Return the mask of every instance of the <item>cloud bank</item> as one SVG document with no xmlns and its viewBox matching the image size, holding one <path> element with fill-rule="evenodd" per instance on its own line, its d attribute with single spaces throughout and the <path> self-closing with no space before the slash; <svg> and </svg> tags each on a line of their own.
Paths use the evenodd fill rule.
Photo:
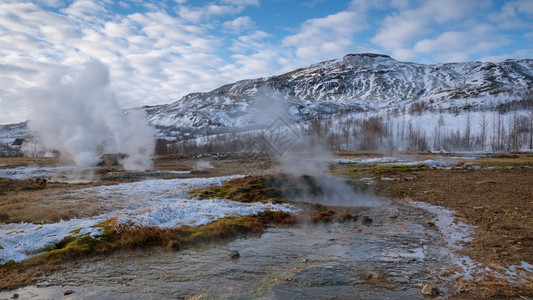
<svg viewBox="0 0 533 300">
<path fill-rule="evenodd" d="M 109 67 L 109 88 L 116 96 L 116 101 L 121 108 L 172 102 L 191 92 L 203 92 L 237 80 L 278 74 L 324 60 L 340 57 L 348 53 L 373 52 L 387 54 L 396 59 L 427 63 L 479 60 L 501 60 L 509 58 L 533 58 L 533 2 L 529 0 L 498 1 L 494 0 L 437 0 L 421 1 L 415 0 L 287 1 L 233 0 L 194 1 L 177 0 L 171 1 L 48 0 L 44 1 L 17 0 L 5 0 L 0 3 L 0 124 L 27 120 L 29 107 L 23 102 L 27 90 L 36 87 L 44 88 L 49 77 L 77 67 L 89 60 L 99 60 Z"/>
</svg>

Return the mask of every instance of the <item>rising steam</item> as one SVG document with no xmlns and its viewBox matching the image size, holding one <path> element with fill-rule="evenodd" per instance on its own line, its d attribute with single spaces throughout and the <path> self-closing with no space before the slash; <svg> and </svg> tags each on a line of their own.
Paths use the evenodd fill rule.
<svg viewBox="0 0 533 300">
<path fill-rule="evenodd" d="M 126 115 L 121 111 L 109 86 L 109 70 L 102 62 L 90 61 L 85 64 L 81 70 L 70 74 L 56 74 L 50 81 L 47 87 L 33 90 L 30 94 L 30 102 L 32 109 L 30 116 L 29 128 L 36 133 L 40 141 L 46 148 L 57 150 L 64 156 L 72 160 L 79 166 L 95 166 L 103 153 L 123 153 L 127 156 L 120 162 L 126 170 L 140 171 L 151 169 L 152 165 L 151 157 L 153 154 L 155 141 L 153 128 L 148 125 L 144 111 L 131 111 Z"/>
<path fill-rule="evenodd" d="M 270 127 L 265 130 L 259 143 L 256 147 L 249 147 L 266 153 L 279 162 L 281 171 L 302 178 L 287 180 L 286 185 L 296 187 L 299 195 L 294 195 L 294 200 L 301 201 L 317 202 L 322 204 L 344 206 L 370 206 L 383 205 L 384 201 L 375 196 L 365 187 L 347 181 L 334 178 L 330 175 L 330 167 L 334 157 L 326 141 L 322 140 L 309 124 L 295 122 L 298 110 L 295 106 L 291 106 L 287 101 L 283 101 L 275 98 L 280 96 L 274 91 L 264 88 L 259 90 L 254 100 L 255 107 L 262 108 L 256 119 L 270 120 Z"/>
</svg>

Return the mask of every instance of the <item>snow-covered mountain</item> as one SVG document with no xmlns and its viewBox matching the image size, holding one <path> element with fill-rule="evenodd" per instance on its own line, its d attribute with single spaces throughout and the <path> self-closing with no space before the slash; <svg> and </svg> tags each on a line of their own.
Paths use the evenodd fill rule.
<svg viewBox="0 0 533 300">
<path fill-rule="evenodd" d="M 149 121 L 159 129 L 161 135 L 182 138 L 197 136 L 218 132 L 239 131 L 269 126 L 280 115 L 288 116 L 285 120 L 294 121 L 341 111 L 370 111 L 422 102 L 445 109 L 452 107 L 474 106 L 484 103 L 496 101 L 509 101 L 533 86 L 533 59 L 509 60 L 500 63 L 480 62 L 434 64 L 428 65 L 397 61 L 386 55 L 364 53 L 366 54 L 349 54 L 340 59 L 326 61 L 284 74 L 267 78 L 244 80 L 223 86 L 207 93 L 196 93 L 190 94 L 173 103 L 143 108 L 147 111 Z"/>
</svg>

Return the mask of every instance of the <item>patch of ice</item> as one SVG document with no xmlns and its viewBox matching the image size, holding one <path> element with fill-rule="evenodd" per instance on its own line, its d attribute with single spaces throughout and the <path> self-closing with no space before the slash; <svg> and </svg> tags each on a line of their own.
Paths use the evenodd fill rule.
<svg viewBox="0 0 533 300">
<path fill-rule="evenodd" d="M 159 205 L 140 215 L 124 217 L 119 219 L 119 223 L 123 223 L 144 226 L 156 226 L 165 228 L 186 225 L 199 226 L 227 216 L 241 216 L 255 214 L 266 210 L 277 211 L 281 210 L 293 214 L 298 211 L 292 206 L 287 204 L 255 203 L 242 203 L 234 201 L 219 199 L 208 200 L 184 199 L 173 203 L 166 203 Z"/>
<path fill-rule="evenodd" d="M 526 283 L 533 275 L 533 266 L 523 260 L 520 265 L 515 265 L 494 269 L 475 261 L 467 256 L 452 252 L 448 254 L 450 261 L 459 267 L 463 271 L 455 276 L 462 277 L 469 280 L 479 280 L 484 279 L 487 273 L 512 283 Z M 458 250 L 464 247 L 461 243 L 471 241 L 474 227 L 454 218 L 452 210 L 422 202 L 410 202 L 414 206 L 423 209 L 435 215 L 433 221 L 443 236 L 448 246 L 454 250 Z"/>
<path fill-rule="evenodd" d="M 430 160 L 426 160 L 421 162 L 421 164 L 423 164 L 436 167 L 452 167 L 457 165 L 457 163 L 456 162 L 448 161 L 443 161 Z"/>
<path fill-rule="evenodd" d="M 58 167 L 20 167 L 5 169 L 0 169 L 0 177 L 7 179 L 22 180 L 28 179 L 43 178 L 47 179 L 52 177 L 52 179 L 57 178 L 61 175 L 71 175 L 82 174 L 85 172 L 91 172 L 92 169 L 76 167 L 77 166 L 60 166 Z M 69 177 L 76 177 L 74 176 L 66 176 Z"/>
<path fill-rule="evenodd" d="M 398 158 L 392 157 L 380 157 L 378 158 L 358 159 L 336 159 L 332 162 L 337 163 L 343 164 L 356 163 L 364 163 L 368 164 L 375 163 L 398 162 L 402 162 L 406 160 Z"/>
<path fill-rule="evenodd" d="M 87 220 L 75 219 L 52 224 L 46 224 L 40 225 L 28 223 L 6 224 L 0 224 L 0 245 L 3 249 L 0 250 L 0 264 L 4 264 L 10 260 L 21 261 L 37 254 L 44 248 L 51 246 L 60 241 L 65 237 L 69 235 L 73 235 L 77 236 L 90 233 L 92 236 L 97 228 L 90 228 L 106 219 L 101 218 Z M 75 229 L 82 229 L 77 235 L 72 233 Z"/>
<path fill-rule="evenodd" d="M 414 207 L 421 208 L 435 215 L 433 222 L 437 227 L 441 233 L 448 246 L 453 251 L 459 250 L 464 247 L 463 243 L 471 241 L 474 227 L 454 218 L 454 211 L 446 208 L 429 204 L 424 202 L 412 201 L 411 203 Z M 451 252 L 448 255 L 451 262 L 458 266 L 462 270 L 461 274 L 456 274 L 466 279 L 474 279 L 474 272 L 482 265 L 479 263 L 474 261 L 469 257 Z"/>
<path fill-rule="evenodd" d="M 433 205 L 423 202 L 414 201 L 410 203 L 416 207 L 421 208 L 435 215 L 433 222 L 436 225 L 443 235 L 449 247 L 459 250 L 463 248 L 462 243 L 472 241 L 471 233 L 473 233 L 474 227 L 454 218 L 454 211 L 443 207 Z"/>
<path fill-rule="evenodd" d="M 423 164 L 436 167 L 449 167 L 457 165 L 457 163 L 452 161 L 425 160 L 424 161 L 414 160 L 410 160 L 392 157 L 379 157 L 381 158 L 359 159 L 337 159 L 333 162 L 343 164 L 356 163 L 372 164 L 387 165 L 396 165 L 400 166 L 405 165 L 423 165 Z"/>
<path fill-rule="evenodd" d="M 89 234 L 92 238 L 102 234 L 102 228 L 96 228 L 92 227 L 105 220 L 115 216 L 120 223 L 131 225 L 167 227 L 175 227 L 183 225 L 199 226 L 223 217 L 249 215 L 268 210 L 277 211 L 284 211 L 292 214 L 299 212 L 297 208 L 288 204 L 243 203 L 220 199 L 206 200 L 190 199 L 190 193 L 192 189 L 213 185 L 221 185 L 226 181 L 241 176 L 228 176 L 224 177 L 178 179 L 168 180 L 159 179 L 82 189 L 68 192 L 69 197 L 84 199 L 91 197 L 104 204 L 106 212 L 96 217 L 88 219 L 75 219 L 52 224 L 37 225 L 25 223 L 11 224 L 0 224 L 0 259 L 0 265 L 10 260 L 20 261 L 35 255 L 43 248 L 53 245 L 72 233 L 76 229 L 81 229 L 80 234 Z"/>
<path fill-rule="evenodd" d="M 192 172 L 190 171 L 158 171 L 162 173 L 177 174 L 188 174 Z"/>
</svg>

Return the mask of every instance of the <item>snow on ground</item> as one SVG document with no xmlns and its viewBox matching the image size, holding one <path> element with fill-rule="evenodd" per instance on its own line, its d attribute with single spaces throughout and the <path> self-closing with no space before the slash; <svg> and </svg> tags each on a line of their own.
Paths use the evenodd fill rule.
<svg viewBox="0 0 533 300">
<path fill-rule="evenodd" d="M 460 254 L 457 250 L 464 249 L 464 243 L 471 242 L 475 227 L 467 224 L 460 220 L 454 217 L 454 211 L 446 208 L 429 204 L 424 202 L 413 201 L 409 203 L 415 207 L 423 209 L 435 215 L 433 222 L 441 233 L 448 246 L 455 251 L 449 252 L 449 261 L 459 267 L 462 270 L 454 276 L 458 277 L 462 277 L 469 280 L 481 280 L 488 274 L 510 281 L 517 283 L 524 283 L 529 281 L 533 275 L 533 266 L 523 260 L 520 265 L 512 265 L 508 267 L 489 267 L 475 261 L 468 256 Z"/>
<path fill-rule="evenodd" d="M 472 238 L 471 235 L 474 231 L 474 227 L 454 218 L 455 211 L 423 202 L 414 201 L 410 203 L 417 208 L 421 208 L 435 215 L 434 223 L 439 229 L 443 235 L 449 247 L 458 250 L 464 248 L 463 243 L 471 242 Z"/>
<path fill-rule="evenodd" d="M 359 159 L 335 159 L 334 162 L 343 164 L 356 163 L 363 163 L 367 164 L 380 163 L 401 162 L 402 162 L 406 161 L 403 159 L 392 157 L 381 157 L 377 158 Z"/>
<path fill-rule="evenodd" d="M 411 203 L 414 207 L 421 208 L 435 215 L 433 222 L 441 233 L 448 246 L 452 249 L 457 251 L 463 248 L 463 244 L 472 240 L 472 235 L 474 231 L 474 227 L 454 218 L 454 211 L 442 207 L 429 204 L 424 202 L 412 201 Z M 456 276 L 461 276 L 467 279 L 473 279 L 473 274 L 481 265 L 470 258 L 470 257 L 458 254 L 455 251 L 449 252 L 449 261 L 458 266 L 463 271 Z"/>
<path fill-rule="evenodd" d="M 381 158 L 376 158 L 360 159 L 356 158 L 352 159 L 336 159 L 332 161 L 335 163 L 345 164 L 356 163 L 367 164 L 390 165 L 426 165 L 436 167 L 450 167 L 458 165 L 455 161 L 443 160 L 426 160 L 422 161 L 414 159 L 415 158 L 410 159 L 391 157 L 379 157 Z"/>
<path fill-rule="evenodd" d="M 70 173 L 77 172 L 81 173 L 90 169 L 71 166 L 47 167 L 20 167 L 5 169 L 0 169 L 0 178 L 21 180 L 39 178 L 44 178 L 48 179 L 52 176 L 70 172 Z"/>
<path fill-rule="evenodd" d="M 240 216 L 254 214 L 265 210 L 282 211 L 294 214 L 300 210 L 289 204 L 240 203 L 234 201 L 218 199 L 206 200 L 190 199 L 190 190 L 197 188 L 222 184 L 226 181 L 240 176 L 227 176 L 212 178 L 198 178 L 163 180 L 152 180 L 83 189 L 64 193 L 75 199 L 86 199 L 90 197 L 104 203 L 105 213 L 95 217 L 83 219 L 74 219 L 51 224 L 38 225 L 25 223 L 11 224 L 0 224 L 0 265 L 10 260 L 20 261 L 38 254 L 39 250 L 58 242 L 65 237 L 72 234 L 72 230 L 81 229 L 80 234 L 98 235 L 100 229 L 92 227 L 111 217 L 116 217 L 120 223 L 131 225 L 169 227 L 176 227 L 182 225 L 198 226 L 226 216 Z"/>
<path fill-rule="evenodd" d="M 0 169 L 0 178 L 20 180 L 40 178 L 44 178 L 56 182 L 66 182 L 70 183 L 83 182 L 90 182 L 93 178 L 94 168 L 86 168 L 75 166 L 41 167 L 37 166 L 35 167 L 21 167 Z M 177 174 L 188 174 L 192 171 L 157 171 L 158 173 Z M 0 167 L 5 166 L 0 163 Z"/>
<path fill-rule="evenodd" d="M 29 223 L 7 224 L 0 224 L 0 245 L 3 249 L 0 250 L 0 264 L 6 263 L 10 260 L 21 261 L 39 253 L 45 246 L 50 246 L 58 242 L 63 238 L 69 235 L 75 235 L 70 232 L 80 228 L 84 228 L 76 236 L 89 233 L 92 236 L 96 236 L 101 233 L 101 229 L 91 227 L 105 220 L 102 218 L 94 218 L 96 219 L 81 220 L 75 219 L 67 221 L 62 221 L 58 223 L 38 225 Z"/>
</svg>

